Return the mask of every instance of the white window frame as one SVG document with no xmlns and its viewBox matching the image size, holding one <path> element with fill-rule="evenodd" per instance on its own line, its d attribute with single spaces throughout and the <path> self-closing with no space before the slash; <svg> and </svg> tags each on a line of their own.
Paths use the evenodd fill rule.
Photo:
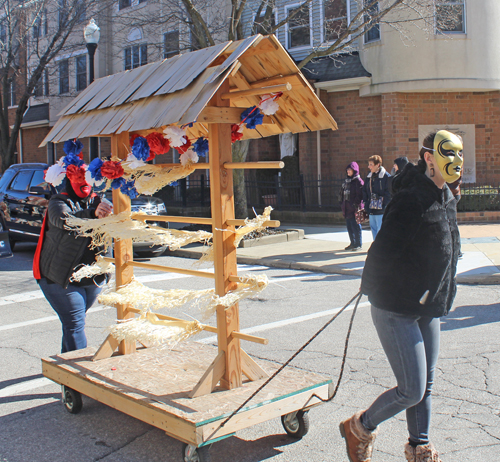
<svg viewBox="0 0 500 462">
<path fill-rule="evenodd" d="M 451 5 L 449 6 L 457 5 L 461 5 L 463 9 L 462 23 L 463 27 L 463 31 L 447 31 L 439 30 L 437 26 L 437 10 L 434 14 L 435 26 L 435 34 L 439 35 L 443 34 L 448 35 L 465 35 L 467 32 L 467 25 L 466 0 L 458 0 L 462 2 L 460 3 L 455 2 L 448 0 L 437 0 L 435 7 L 439 5 Z"/>
<path fill-rule="evenodd" d="M 275 7 L 273 10 L 275 21 L 276 26 L 278 23 L 278 9 Z M 252 24 L 251 22 L 252 29 L 254 24 L 255 24 L 256 13 L 256 11 L 252 16 Z M 264 10 L 263 10 L 264 12 L 266 11 Z"/>
<path fill-rule="evenodd" d="M 131 70 L 136 69 L 145 65 L 149 64 L 149 53 L 150 52 L 146 51 L 147 57 L 147 62 L 144 64 L 140 64 L 136 67 L 133 66 L 134 63 L 133 58 L 133 51 L 136 46 L 139 50 L 139 63 L 143 62 L 142 61 L 142 47 L 144 46 L 148 47 L 148 42 L 142 42 L 137 44 L 127 46 L 129 47 L 123 47 L 123 69 L 126 70 Z M 130 48 L 131 50 L 131 65 L 130 69 L 126 69 L 126 49 L 127 49 Z"/>
<path fill-rule="evenodd" d="M 333 41 L 329 41 L 327 42 L 325 38 L 325 24 L 327 20 L 326 21 L 325 14 L 325 6 L 326 0 L 321 0 L 320 7 L 320 13 L 321 35 L 321 44 L 325 43 L 330 44 L 335 42 Z M 346 0 L 347 25 L 348 27 L 350 23 L 350 14 L 351 0 Z M 347 41 L 350 40 L 350 34 L 345 40 Z"/>
<path fill-rule="evenodd" d="M 163 58 L 161 59 L 169 59 L 180 54 L 181 54 L 181 32 L 178 27 L 177 29 L 169 30 L 162 33 L 163 43 L 163 49 L 162 54 Z M 178 34 L 178 46 L 177 53 L 168 58 L 166 58 L 165 53 L 166 55 L 165 44 L 165 35 L 173 32 L 177 32 Z"/>
<path fill-rule="evenodd" d="M 286 22 L 285 27 L 285 48 L 289 51 L 298 51 L 311 48 L 313 47 L 313 39 L 312 6 L 312 2 L 308 4 L 309 10 L 309 31 L 310 41 L 309 45 L 305 45 L 297 47 L 290 48 L 289 43 L 289 21 Z M 299 3 L 289 4 L 284 6 L 284 10 L 285 14 L 284 19 L 288 16 L 289 10 L 302 6 L 303 2 Z"/>
<path fill-rule="evenodd" d="M 376 39 L 368 41 L 366 39 L 366 34 L 369 33 L 365 31 L 363 34 L 363 44 L 366 45 L 370 45 L 375 43 L 379 43 L 382 39 L 382 33 L 380 25 L 380 22 L 378 22 L 379 30 L 379 37 Z M 378 2 L 378 6 L 379 10 L 378 10 L 380 13 L 380 5 Z"/>
</svg>

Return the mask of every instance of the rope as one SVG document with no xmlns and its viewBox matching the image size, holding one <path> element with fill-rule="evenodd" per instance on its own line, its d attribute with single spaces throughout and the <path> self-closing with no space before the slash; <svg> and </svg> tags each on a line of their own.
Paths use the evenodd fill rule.
<svg viewBox="0 0 500 462">
<path fill-rule="evenodd" d="M 228 421 L 232 418 L 242 409 L 265 387 L 307 347 L 318 336 L 344 311 L 350 306 L 352 302 L 356 300 L 349 326 L 346 338 L 341 368 L 336 386 L 331 396 L 325 399 L 313 394 L 310 399 L 315 397 L 323 402 L 329 402 L 334 398 L 340 385 L 344 370 L 349 340 L 355 315 L 362 295 L 359 291 L 353 298 L 322 327 L 298 350 L 277 370 L 253 393 L 234 411 L 221 423 L 207 439 L 208 442 L 220 429 L 226 425 Z"/>
</svg>

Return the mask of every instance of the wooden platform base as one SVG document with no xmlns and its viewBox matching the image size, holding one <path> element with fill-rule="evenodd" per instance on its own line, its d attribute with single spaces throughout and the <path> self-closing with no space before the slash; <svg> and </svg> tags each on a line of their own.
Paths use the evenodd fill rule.
<svg viewBox="0 0 500 462">
<path fill-rule="evenodd" d="M 318 399 L 310 397 L 314 394 L 327 399 L 331 380 L 319 375 L 288 367 L 281 373 L 223 427 L 219 428 L 224 419 L 237 409 L 265 380 L 244 382 L 242 387 L 231 390 L 215 389 L 213 393 L 194 398 L 188 396 L 217 354 L 217 348 L 187 341 L 170 350 L 165 348 L 147 348 L 125 356 L 115 356 L 95 362 L 91 360 L 95 352 L 94 347 L 42 359 L 43 372 L 44 376 L 120 411 L 163 430 L 170 436 L 186 443 L 201 447 L 207 444 L 232 435 L 238 430 L 302 409 L 321 403 Z M 273 365 L 257 361 L 271 375 L 277 367 Z"/>
</svg>

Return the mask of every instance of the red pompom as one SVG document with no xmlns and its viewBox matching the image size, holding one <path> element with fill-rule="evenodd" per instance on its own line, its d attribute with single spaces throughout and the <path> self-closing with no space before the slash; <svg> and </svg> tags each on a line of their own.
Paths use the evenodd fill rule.
<svg viewBox="0 0 500 462">
<path fill-rule="evenodd" d="M 188 138 L 185 143 L 181 146 L 180 147 L 176 147 L 176 151 L 177 150 L 179 154 L 184 154 L 191 146 L 191 142 Z"/>
<path fill-rule="evenodd" d="M 104 162 L 101 168 L 101 175 L 109 179 L 115 179 L 121 177 L 124 173 L 123 167 L 122 166 L 120 162 L 109 161 L 105 161 L 107 162 Z"/>
<path fill-rule="evenodd" d="M 242 131 L 240 132 L 241 129 L 239 124 L 232 124 L 231 127 L 231 139 L 232 143 L 233 143 L 242 139 L 243 138 L 243 134 Z"/>
<path fill-rule="evenodd" d="M 131 134 L 129 138 L 129 142 L 130 146 L 133 146 L 133 144 L 136 138 L 137 138 L 142 135 L 135 134 Z"/>
<path fill-rule="evenodd" d="M 80 159 L 81 160 L 83 160 L 83 152 L 81 152 L 77 155 Z"/>
<path fill-rule="evenodd" d="M 73 164 L 69 164 L 66 170 L 66 175 L 70 182 L 74 184 L 81 184 L 86 183 L 85 174 L 85 168 L 83 167 L 78 167 Z"/>
<path fill-rule="evenodd" d="M 164 137 L 162 133 L 154 132 L 146 136 L 146 139 L 150 148 L 150 156 L 147 161 L 151 160 L 157 155 L 166 154 L 170 149 L 170 144 L 169 140 Z"/>
</svg>

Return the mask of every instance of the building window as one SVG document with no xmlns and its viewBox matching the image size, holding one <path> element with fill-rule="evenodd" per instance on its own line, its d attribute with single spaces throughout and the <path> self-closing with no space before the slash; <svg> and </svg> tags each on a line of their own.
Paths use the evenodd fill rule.
<svg viewBox="0 0 500 462">
<path fill-rule="evenodd" d="M 49 95 L 49 91 L 48 70 L 44 69 L 42 76 L 41 76 L 36 85 L 34 89 L 34 96 L 37 97 L 47 96 Z"/>
<path fill-rule="evenodd" d="M 10 83 L 9 92 L 9 106 L 15 106 L 16 104 L 16 88 L 15 81 L 11 81 Z"/>
<path fill-rule="evenodd" d="M 59 0 L 58 20 L 60 28 L 65 27 L 65 23 L 67 22 L 68 18 L 68 9 L 66 4 L 66 0 Z"/>
<path fill-rule="evenodd" d="M 376 18 L 379 13 L 379 6 L 377 1 L 371 4 L 372 0 L 365 0 L 365 7 L 368 6 L 368 7 L 364 15 L 365 30 L 364 39 L 365 43 L 380 40 L 380 26 L 379 22 Z"/>
<path fill-rule="evenodd" d="M 164 59 L 174 56 L 179 54 L 179 48 L 180 50 L 179 41 L 179 30 L 168 32 L 164 34 Z"/>
<path fill-rule="evenodd" d="M 0 45 L 4 45 L 3 48 L 6 48 L 5 43 L 6 45 L 7 37 L 7 26 L 5 20 L 4 18 L 0 19 L 0 40 L 1 44 Z"/>
<path fill-rule="evenodd" d="M 346 32 L 348 24 L 348 0 L 324 0 L 323 4 L 324 10 L 324 41 L 331 42 L 335 41 Z"/>
<path fill-rule="evenodd" d="M 147 64 L 147 44 L 143 44 L 125 48 L 124 53 L 124 66 L 125 70 L 133 69 Z"/>
<path fill-rule="evenodd" d="M 131 0 L 119 0 L 119 10 L 121 10 L 127 8 L 131 6 Z"/>
<path fill-rule="evenodd" d="M 87 87 L 87 55 L 85 54 L 76 57 L 76 90 L 81 91 Z"/>
<path fill-rule="evenodd" d="M 253 34 L 259 33 L 263 35 L 269 35 L 273 29 L 276 25 L 276 20 L 275 11 L 272 11 L 266 19 L 267 9 L 263 8 L 261 11 L 259 16 L 254 18 L 253 30 Z"/>
<path fill-rule="evenodd" d="M 62 94 L 69 93 L 69 60 L 67 59 L 59 62 L 59 94 Z"/>
<path fill-rule="evenodd" d="M 287 32 L 286 37 L 287 48 L 289 49 L 307 46 L 311 46 L 311 36 L 310 13 L 309 5 L 302 6 L 302 5 L 285 6 L 285 13 L 286 17 L 294 13 L 293 18 L 288 21 L 286 25 Z"/>
<path fill-rule="evenodd" d="M 33 24 L 33 38 L 36 39 L 43 37 L 48 34 L 47 15 L 47 11 L 46 9 L 39 12 Z"/>
<path fill-rule="evenodd" d="M 450 0 L 446 1 L 440 1 L 436 2 L 436 27 L 437 31 L 447 33 L 465 33 L 465 0 Z"/>
</svg>

